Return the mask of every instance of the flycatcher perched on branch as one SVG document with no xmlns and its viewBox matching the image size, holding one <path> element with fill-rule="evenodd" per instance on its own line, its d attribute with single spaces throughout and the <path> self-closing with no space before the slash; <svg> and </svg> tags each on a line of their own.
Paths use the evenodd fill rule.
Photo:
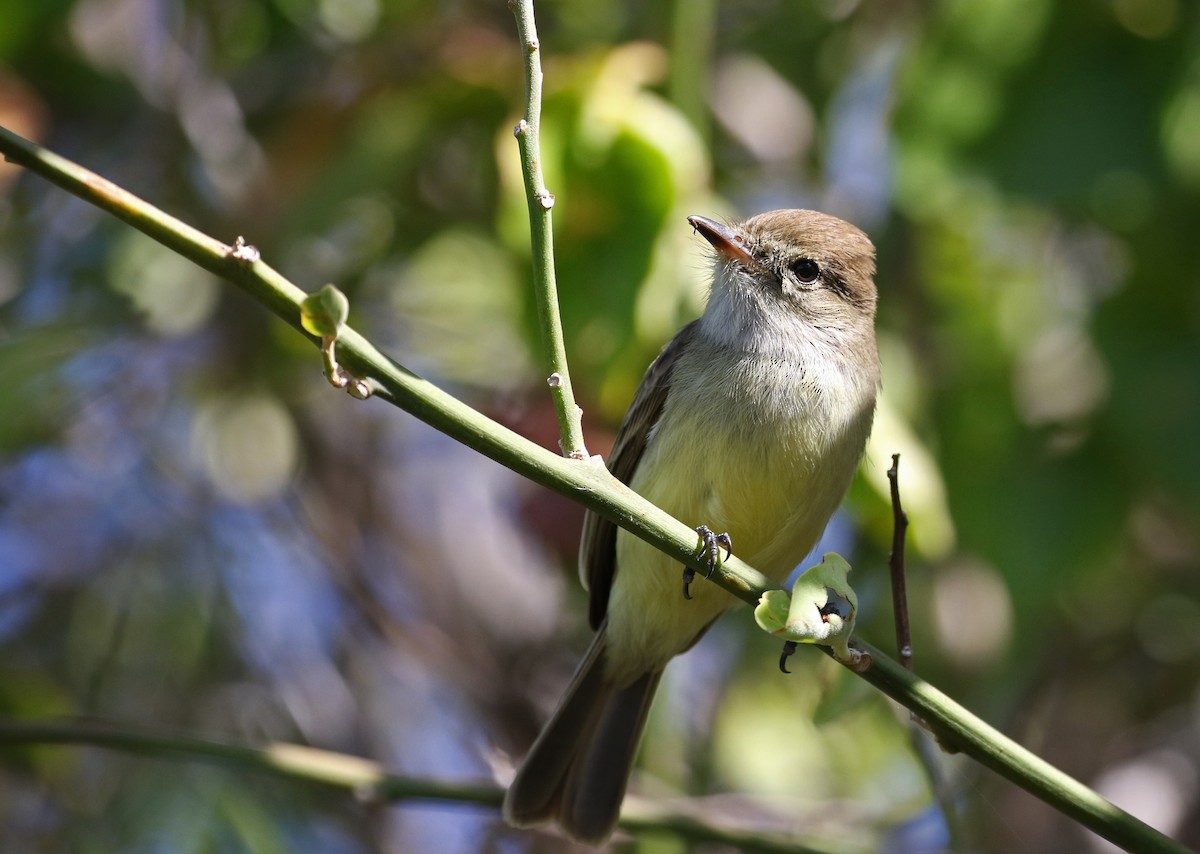
<svg viewBox="0 0 1200 854">
<path fill-rule="evenodd" d="M 874 246 L 860 230 L 837 218 L 805 209 L 767 212 L 732 227 L 696 215 L 688 221 L 715 249 L 712 289 L 703 315 L 682 329 L 651 364 L 622 423 L 607 463 L 613 475 L 681 521 L 727 533 L 742 560 L 781 582 L 815 544 L 849 486 L 870 431 L 881 374 L 875 338 Z M 615 826 L 652 697 L 667 661 L 691 647 L 734 598 L 713 584 L 698 584 L 686 599 L 678 563 L 596 513 L 587 512 L 581 546 L 581 574 L 590 594 L 590 620 L 597 632 L 566 693 L 508 790 L 503 814 L 519 828 L 556 821 L 570 838 L 594 845 L 604 843 Z"/>
</svg>

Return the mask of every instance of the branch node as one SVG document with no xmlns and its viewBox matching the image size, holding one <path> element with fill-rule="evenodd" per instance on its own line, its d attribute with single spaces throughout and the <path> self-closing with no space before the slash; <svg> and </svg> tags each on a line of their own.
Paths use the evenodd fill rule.
<svg viewBox="0 0 1200 854">
<path fill-rule="evenodd" d="M 229 248 L 229 256 L 233 259 L 249 265 L 259 261 L 261 257 L 260 251 L 254 246 L 248 243 L 243 236 L 239 235 L 235 240 L 234 244 Z"/>
<path fill-rule="evenodd" d="M 553 372 L 547 379 L 547 385 L 551 388 L 560 388 L 563 382 L 562 375 L 558 372 Z"/>
<path fill-rule="evenodd" d="M 873 663 L 871 656 L 868 652 L 851 647 L 849 647 L 849 657 L 843 658 L 835 654 L 835 659 L 848 668 L 857 673 L 863 673 L 870 669 Z"/>
<path fill-rule="evenodd" d="M 352 792 L 355 799 L 361 804 L 369 806 L 375 806 L 383 804 L 385 800 L 378 784 L 374 783 L 361 783 L 353 787 Z"/>
</svg>

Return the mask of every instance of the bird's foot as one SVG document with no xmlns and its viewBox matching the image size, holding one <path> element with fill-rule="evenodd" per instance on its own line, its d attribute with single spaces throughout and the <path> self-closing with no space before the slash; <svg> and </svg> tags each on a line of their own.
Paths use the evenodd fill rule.
<svg viewBox="0 0 1200 854">
<path fill-rule="evenodd" d="M 710 578 L 721 560 L 720 553 L 722 546 L 726 552 L 726 559 L 732 555 L 732 539 L 728 533 L 717 534 L 705 525 L 700 525 L 695 529 L 701 541 L 700 546 L 700 551 L 707 554 L 708 560 L 708 571 L 705 576 Z M 695 571 L 690 567 L 685 567 L 682 574 L 683 594 L 685 599 L 691 599 L 690 586 L 695 576 Z"/>
</svg>

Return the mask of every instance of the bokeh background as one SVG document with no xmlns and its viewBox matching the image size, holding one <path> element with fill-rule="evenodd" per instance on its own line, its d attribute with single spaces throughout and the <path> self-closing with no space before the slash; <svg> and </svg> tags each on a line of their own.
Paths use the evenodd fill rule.
<svg viewBox="0 0 1200 854">
<path fill-rule="evenodd" d="M 1043 756 L 1194 847 L 1200 835 L 1200 6 L 1180 0 L 862 2 L 858 0 L 545 1 L 538 9 L 546 72 L 545 167 L 555 206 L 562 311 L 590 448 L 604 453 L 644 368 L 664 341 L 703 306 L 706 256 L 685 215 L 729 216 L 786 206 L 818 207 L 859 223 L 880 246 L 880 337 L 886 389 L 869 457 L 827 544 L 852 558 L 864 637 L 891 648 L 885 556 L 891 528 L 883 476 L 895 451 L 912 520 L 909 588 L 919 672 Z M 581 511 L 379 402 L 358 403 L 326 386 L 312 347 L 245 296 L 49 184 L 0 166 L 0 712 L 24 720 L 79 714 L 249 744 L 291 740 L 377 759 L 393 770 L 443 780 L 506 779 L 567 680 L 588 633 L 573 563 Z M 333 281 L 351 297 L 353 323 L 400 361 L 550 448 L 557 440 L 533 328 L 526 222 L 512 130 L 522 102 L 520 55 L 506 3 L 463 0 L 0 0 L 0 123 L 73 158 L 226 242 L 241 234 L 305 289 Z M 901 713 L 818 654 L 794 656 L 792 677 L 777 674 L 777 647 L 740 611 L 668 672 L 634 789 L 663 798 L 687 798 L 712 815 L 842 851 L 934 851 L 949 840 Z M 0 851 L 558 851 L 555 836 L 509 831 L 487 809 L 366 803 L 299 783 L 188 762 L 83 749 L 26 747 L 0 753 Z M 959 816 L 959 851 L 1105 850 L 1072 823 L 970 762 L 940 757 Z M 667 835 L 644 836 L 628 850 L 678 852 L 687 846 Z"/>
</svg>

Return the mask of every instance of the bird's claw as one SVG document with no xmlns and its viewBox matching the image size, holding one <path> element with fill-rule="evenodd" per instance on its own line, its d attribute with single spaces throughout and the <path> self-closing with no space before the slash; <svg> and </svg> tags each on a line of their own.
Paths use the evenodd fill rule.
<svg viewBox="0 0 1200 854">
<path fill-rule="evenodd" d="M 727 560 L 732 554 L 732 539 L 728 533 L 715 534 L 707 525 L 700 525 L 695 529 L 702 542 L 702 550 L 708 554 L 708 571 L 707 576 L 711 577 L 720 561 L 720 548 L 725 547 Z"/>
<path fill-rule="evenodd" d="M 783 648 L 779 661 L 779 667 L 782 673 L 787 674 L 791 674 L 786 665 L 787 660 L 796 650 L 799 644 L 795 641 L 786 641 Z"/>
<path fill-rule="evenodd" d="M 722 546 L 726 551 L 726 559 L 732 555 L 732 539 L 728 533 L 715 534 L 707 525 L 700 525 L 695 529 L 701 540 L 700 552 L 707 554 L 708 570 L 705 576 L 710 578 L 721 560 L 720 553 Z M 695 576 L 695 570 L 685 566 L 682 578 L 684 599 L 691 600 L 690 586 Z"/>
</svg>

